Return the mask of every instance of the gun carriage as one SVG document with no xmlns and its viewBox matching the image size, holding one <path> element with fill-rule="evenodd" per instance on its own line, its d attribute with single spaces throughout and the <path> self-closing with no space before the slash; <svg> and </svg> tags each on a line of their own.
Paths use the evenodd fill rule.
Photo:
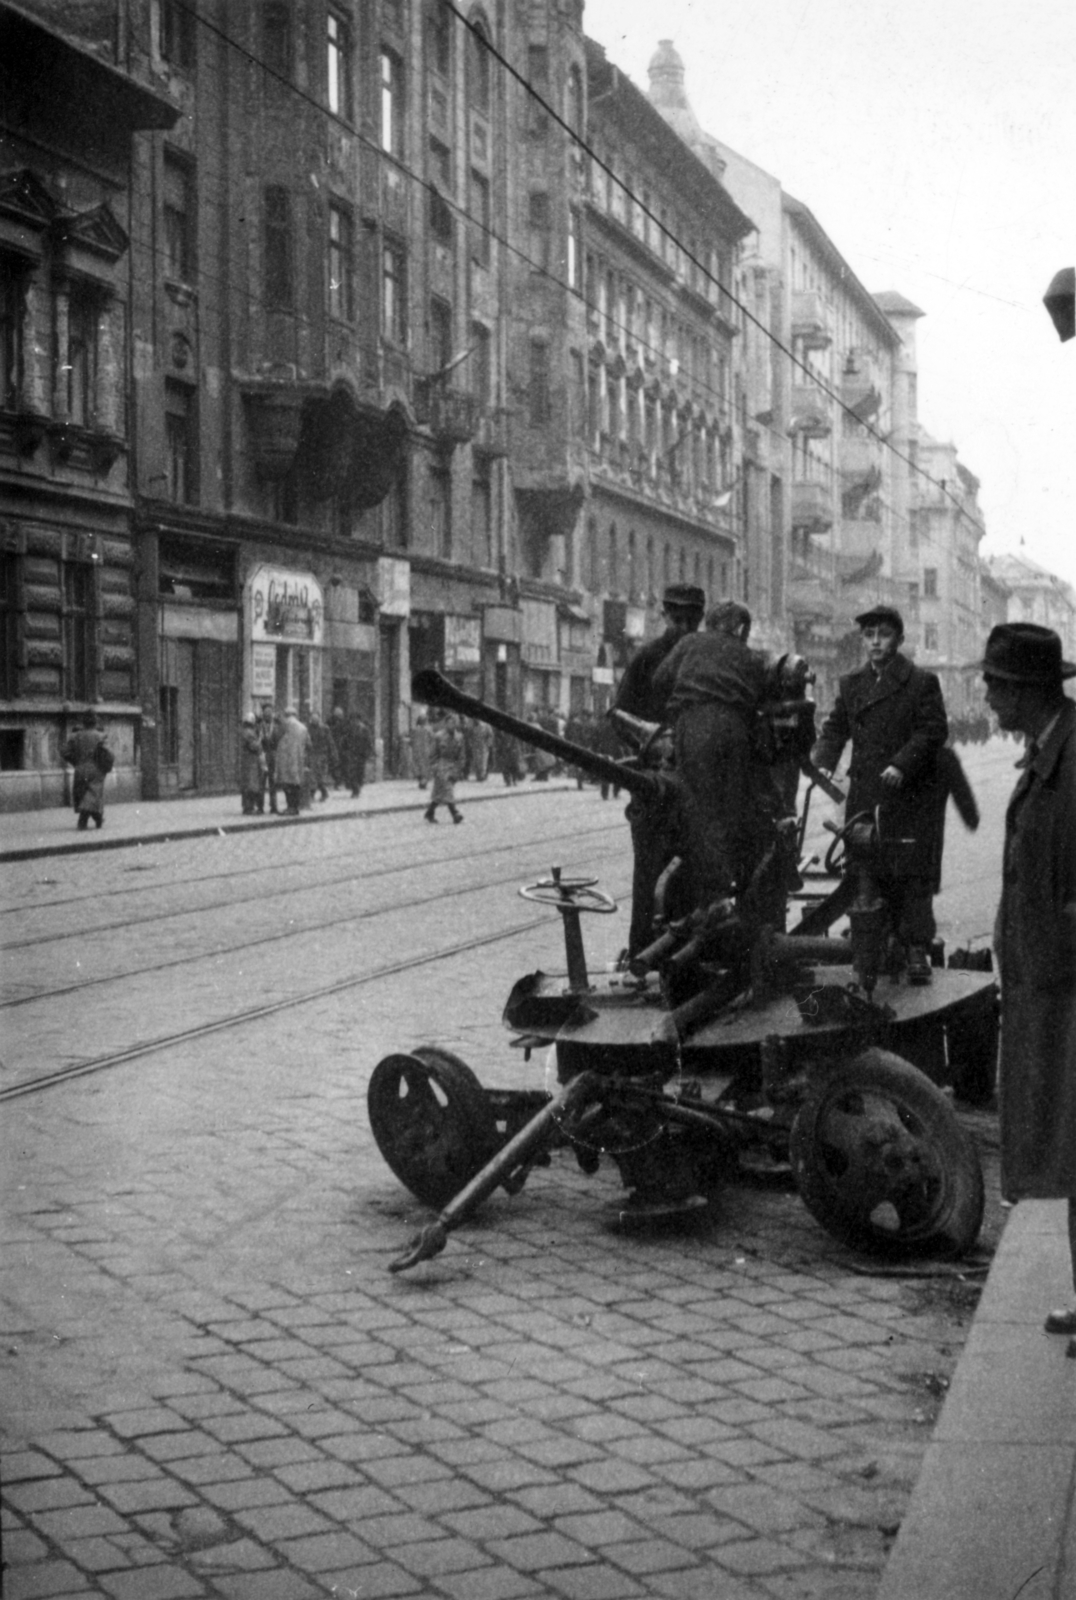
<svg viewBox="0 0 1076 1600">
<path fill-rule="evenodd" d="M 997 1049 L 998 997 L 988 958 L 957 951 L 943 967 L 937 945 L 932 983 L 914 984 L 896 968 L 876 876 L 907 841 L 886 838 L 882 815 L 855 817 L 836 833 L 825 862 L 826 891 L 805 892 L 797 870 L 811 788 L 798 829 L 774 828 L 749 880 L 734 897 L 696 905 L 677 853 L 681 787 L 658 728 L 620 716 L 620 725 L 639 752 L 624 762 L 585 749 L 461 692 L 432 670 L 413 680 L 413 698 L 487 723 L 629 793 L 664 850 L 664 866 L 655 874 L 653 936 L 646 948 L 625 952 L 612 971 L 592 972 L 587 965 L 581 918 L 618 910 L 591 878 L 567 878 L 559 868 L 518 892 L 561 915 L 565 949 L 564 971 L 527 973 L 511 989 L 502 1019 L 527 1061 L 536 1050 L 556 1060 L 556 1089 L 486 1090 L 461 1058 L 432 1044 L 384 1057 L 370 1076 L 368 1107 L 374 1138 L 392 1171 L 420 1201 L 440 1211 L 389 1269 L 401 1271 L 442 1251 L 449 1236 L 499 1187 L 513 1195 L 557 1148 L 570 1149 L 586 1174 L 612 1160 L 628 1193 L 620 1216 L 644 1219 L 699 1209 L 741 1163 L 786 1165 L 808 1210 L 833 1236 L 854 1247 L 889 1253 L 964 1253 L 977 1239 L 985 1200 L 976 1148 L 955 1114 L 946 1085 L 972 1100 L 990 1095 Z M 761 741 L 771 762 L 790 756 L 835 798 L 841 794 L 808 766 L 794 732 L 803 719 L 803 663 L 779 662 Z M 789 892 L 796 884 L 803 912 L 790 932 L 784 931 Z M 843 937 L 830 931 L 846 917 Z"/>
</svg>

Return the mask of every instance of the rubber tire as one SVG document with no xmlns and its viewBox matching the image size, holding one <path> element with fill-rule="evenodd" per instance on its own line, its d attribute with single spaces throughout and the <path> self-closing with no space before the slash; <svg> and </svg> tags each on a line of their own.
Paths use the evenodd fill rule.
<svg viewBox="0 0 1076 1600">
<path fill-rule="evenodd" d="M 917 1068 L 891 1052 L 872 1047 L 857 1056 L 818 1072 L 790 1129 L 790 1150 L 793 1172 L 803 1202 L 814 1218 L 839 1241 L 886 1255 L 929 1254 L 961 1255 L 972 1247 L 981 1229 L 985 1198 L 982 1172 L 974 1143 L 961 1126 L 947 1097 Z M 868 1212 L 861 1197 L 841 1191 L 840 1147 L 826 1141 L 826 1122 L 844 1100 L 854 1116 L 857 1099 L 865 1094 L 889 1104 L 906 1130 L 927 1147 L 941 1172 L 940 1185 L 925 1214 L 894 1230 L 873 1217 L 883 1202 L 877 1201 Z"/>
<path fill-rule="evenodd" d="M 379 1062 L 371 1075 L 367 1097 L 369 1121 L 380 1152 L 395 1175 L 421 1202 L 439 1210 L 458 1194 L 492 1157 L 501 1142 L 492 1110 L 478 1078 L 462 1059 L 439 1047 L 427 1045 L 416 1049 L 408 1055 L 390 1055 Z M 401 1146 L 399 1108 L 401 1102 L 402 1060 L 420 1063 L 431 1086 L 431 1096 L 440 1108 L 440 1126 L 428 1130 L 433 1134 L 428 1162 L 421 1154 Z"/>
</svg>

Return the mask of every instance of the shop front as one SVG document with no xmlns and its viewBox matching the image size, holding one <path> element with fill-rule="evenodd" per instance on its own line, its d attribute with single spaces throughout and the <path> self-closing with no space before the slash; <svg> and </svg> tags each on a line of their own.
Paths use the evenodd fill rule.
<svg viewBox="0 0 1076 1600">
<path fill-rule="evenodd" d="M 484 699 L 500 708 L 518 716 L 521 706 L 521 664 L 522 612 L 517 607 L 501 605 L 486 605 L 482 619 Z"/>
<path fill-rule="evenodd" d="M 243 677 L 243 708 L 257 710 L 268 702 L 282 711 L 293 706 L 305 720 L 311 709 L 324 712 L 324 681 L 325 607 L 322 588 L 312 573 L 262 564 L 253 570 L 244 587 L 244 609 L 247 622 L 247 646 Z"/>
<path fill-rule="evenodd" d="M 521 603 L 522 613 L 522 634 L 521 655 L 523 670 L 523 705 L 525 711 L 536 709 L 561 710 L 561 672 L 556 603 L 524 598 Z"/>
</svg>

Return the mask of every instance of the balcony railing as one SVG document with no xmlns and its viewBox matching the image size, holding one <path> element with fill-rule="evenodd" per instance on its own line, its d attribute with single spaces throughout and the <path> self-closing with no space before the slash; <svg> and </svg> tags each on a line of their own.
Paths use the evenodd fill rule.
<svg viewBox="0 0 1076 1600">
<path fill-rule="evenodd" d="M 831 432 L 830 403 L 828 397 L 815 385 L 809 383 L 793 384 L 791 392 L 791 409 L 789 431 L 815 438 L 826 437 Z"/>
<path fill-rule="evenodd" d="M 806 349 L 827 349 L 832 341 L 826 309 L 821 293 L 817 291 L 799 291 L 792 294 L 791 315 L 791 329 L 793 337 L 799 339 Z"/>
<path fill-rule="evenodd" d="M 839 445 L 839 466 L 847 486 L 865 479 L 880 467 L 882 443 L 873 436 L 842 436 Z"/>
<path fill-rule="evenodd" d="M 834 519 L 833 498 L 831 490 L 824 484 L 814 481 L 793 482 L 791 493 L 791 522 L 793 528 L 817 532 L 825 531 L 833 525 Z"/>
<path fill-rule="evenodd" d="M 477 397 L 473 393 L 431 385 L 417 402 L 417 413 L 420 421 L 426 424 L 437 439 L 452 446 L 472 441 L 478 430 L 480 409 Z"/>
</svg>

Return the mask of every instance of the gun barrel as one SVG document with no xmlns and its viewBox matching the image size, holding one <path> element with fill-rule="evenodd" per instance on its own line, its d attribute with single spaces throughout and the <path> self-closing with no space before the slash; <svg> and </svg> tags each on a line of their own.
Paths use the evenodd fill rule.
<svg viewBox="0 0 1076 1600">
<path fill-rule="evenodd" d="M 630 767 L 553 734 L 542 728 L 516 718 L 509 714 L 461 691 L 434 669 L 428 667 L 412 678 L 412 697 L 419 702 L 473 718 L 557 757 L 602 781 L 608 782 L 642 797 L 654 797 L 659 792 L 661 781 L 656 774 Z"/>
</svg>

